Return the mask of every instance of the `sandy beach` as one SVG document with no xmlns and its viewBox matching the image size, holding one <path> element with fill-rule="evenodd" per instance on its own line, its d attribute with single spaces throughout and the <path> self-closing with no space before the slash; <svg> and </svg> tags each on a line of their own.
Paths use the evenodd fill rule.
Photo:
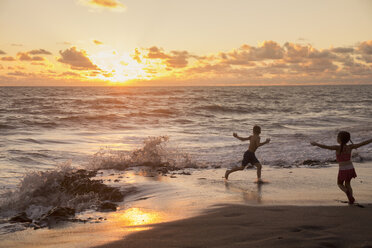
<svg viewBox="0 0 372 248">
<path fill-rule="evenodd" d="M 231 205 L 208 211 L 200 216 L 188 219 L 156 225 L 153 229 L 136 233 L 127 237 L 126 239 L 98 247 L 103 248 L 123 247 L 132 248 L 182 247 L 285 247 L 372 247 L 371 225 L 372 221 L 372 206 L 368 205 L 364 208 L 343 206 L 339 207 L 314 207 L 286 206 L 256 207 L 237 205 Z"/>
<path fill-rule="evenodd" d="M 232 174 L 227 182 L 222 178 L 225 168 L 176 171 L 164 176 L 144 170 L 106 171 L 97 177 L 109 185 L 132 187 L 137 188 L 137 192 L 125 198 L 117 212 L 100 213 L 88 211 L 80 214 L 79 218 L 90 217 L 97 220 L 86 224 L 76 223 L 69 223 L 53 229 L 27 230 L 1 236 L 0 247 L 155 247 L 243 247 L 260 245 L 266 247 L 371 247 L 372 217 L 372 163 L 355 163 L 358 176 L 352 183 L 357 201 L 363 207 L 351 206 L 345 203 L 346 197 L 338 188 L 335 182 L 337 171 L 337 165 L 320 168 L 285 168 L 263 167 L 263 178 L 269 183 L 263 184 L 255 184 L 255 170 L 250 169 Z M 119 178 L 123 180 L 114 182 Z"/>
</svg>

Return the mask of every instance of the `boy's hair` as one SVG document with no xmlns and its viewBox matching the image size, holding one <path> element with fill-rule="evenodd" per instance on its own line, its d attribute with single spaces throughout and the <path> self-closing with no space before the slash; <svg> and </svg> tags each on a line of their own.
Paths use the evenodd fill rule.
<svg viewBox="0 0 372 248">
<path fill-rule="evenodd" d="M 256 125 L 253 127 L 253 133 L 256 134 L 260 134 L 261 133 L 261 129 L 260 126 Z"/>
<path fill-rule="evenodd" d="M 341 143 L 340 146 L 340 150 L 339 154 L 341 154 L 343 150 L 344 145 L 345 145 L 350 141 L 351 136 L 349 132 L 345 131 L 340 131 L 337 136 Z"/>
</svg>

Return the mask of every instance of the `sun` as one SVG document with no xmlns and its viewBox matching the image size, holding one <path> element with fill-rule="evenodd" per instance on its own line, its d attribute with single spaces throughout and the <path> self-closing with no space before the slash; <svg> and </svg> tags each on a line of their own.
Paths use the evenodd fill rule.
<svg viewBox="0 0 372 248">
<path fill-rule="evenodd" d="M 131 80 L 145 80 L 153 78 L 149 73 L 146 72 L 146 65 L 140 63 L 132 58 L 129 53 L 124 53 L 120 54 L 114 50 L 110 51 L 102 51 L 91 55 L 90 58 L 101 70 L 101 72 L 91 76 L 91 79 L 96 79 L 106 81 L 111 84 L 125 83 Z"/>
</svg>

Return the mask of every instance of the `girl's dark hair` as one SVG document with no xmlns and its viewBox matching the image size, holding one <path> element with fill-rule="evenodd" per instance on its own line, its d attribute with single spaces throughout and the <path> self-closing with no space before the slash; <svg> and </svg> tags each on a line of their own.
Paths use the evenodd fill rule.
<svg viewBox="0 0 372 248">
<path fill-rule="evenodd" d="M 350 137 L 350 133 L 346 131 L 340 131 L 337 136 L 341 143 L 340 146 L 340 150 L 339 154 L 341 155 L 342 151 L 343 151 L 344 145 L 346 145 L 350 140 L 351 142 Z"/>
</svg>

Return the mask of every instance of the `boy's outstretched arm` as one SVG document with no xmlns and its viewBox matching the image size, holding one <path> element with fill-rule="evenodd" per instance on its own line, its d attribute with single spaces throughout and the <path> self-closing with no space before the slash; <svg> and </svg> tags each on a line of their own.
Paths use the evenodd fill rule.
<svg viewBox="0 0 372 248">
<path fill-rule="evenodd" d="M 368 144 L 372 142 L 372 139 L 368 139 L 370 140 L 367 140 L 357 144 L 353 144 L 352 147 L 352 149 L 356 149 L 360 147 Z"/>
<path fill-rule="evenodd" d="M 324 149 L 333 150 L 337 150 L 339 146 L 329 146 L 321 144 L 314 142 L 309 143 L 314 146 L 317 146 Z"/>
<path fill-rule="evenodd" d="M 257 147 L 259 147 L 269 143 L 270 141 L 269 137 L 268 139 L 265 140 L 267 141 L 260 143 L 259 143 Z"/>
<path fill-rule="evenodd" d="M 251 136 L 250 136 L 246 138 L 240 137 L 237 135 L 238 134 L 234 132 L 233 135 L 234 137 L 242 141 L 250 140 L 251 138 Z"/>
</svg>

